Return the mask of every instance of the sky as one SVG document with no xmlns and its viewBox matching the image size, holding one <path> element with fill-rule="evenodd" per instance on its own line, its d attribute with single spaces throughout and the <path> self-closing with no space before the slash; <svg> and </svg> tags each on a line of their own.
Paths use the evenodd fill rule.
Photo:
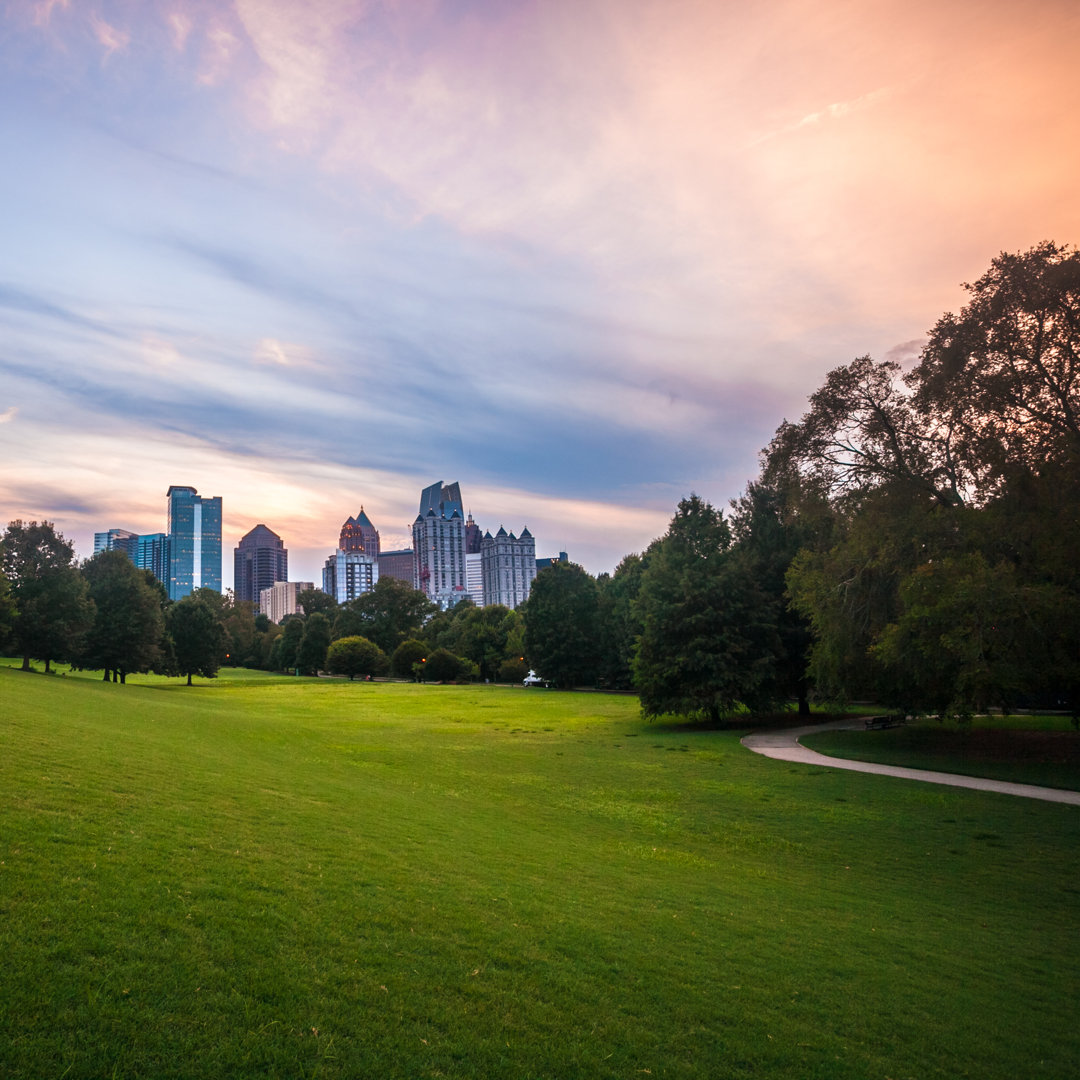
<svg viewBox="0 0 1080 1080">
<path fill-rule="evenodd" d="M 388 549 L 408 546 L 422 487 L 454 480 L 482 529 L 531 530 L 541 557 L 564 550 L 595 575 L 663 534 L 679 500 L 693 491 L 722 508 L 757 474 L 759 453 L 784 418 L 797 419 L 828 371 L 862 355 L 914 364 L 926 334 L 1000 252 L 1080 240 L 1080 83 L 1075 66 L 1080 10 L 1073 0 L 832 0 L 175 0 L 0 0 L 0 521 L 49 519 L 88 557 L 96 530 L 164 531 L 167 487 L 180 483 L 223 498 L 223 576 L 230 586 L 235 543 L 259 522 L 279 533 L 290 551 L 290 579 L 317 581 L 344 520 L 364 507 Z"/>
</svg>

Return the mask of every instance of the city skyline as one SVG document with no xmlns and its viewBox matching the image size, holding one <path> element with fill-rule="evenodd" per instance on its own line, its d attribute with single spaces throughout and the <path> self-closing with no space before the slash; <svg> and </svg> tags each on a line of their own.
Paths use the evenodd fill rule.
<svg viewBox="0 0 1080 1080">
<path fill-rule="evenodd" d="M 1080 15 L 1068 2 L 815 4 L 774 0 L 750 7 L 681 0 L 586 0 L 573 4 L 274 2 L 13 0 L 0 11 L 0 125 L 12 165 L 0 177 L 0 334 L 0 521 L 50 519 L 88 558 L 96 531 L 120 525 L 142 535 L 161 531 L 161 490 L 176 479 L 223 497 L 222 546 L 228 552 L 255 523 L 265 522 L 286 540 L 295 577 L 316 580 L 345 518 L 366 504 L 387 550 L 408 547 L 416 494 L 434 475 L 461 476 L 484 529 L 529 527 L 545 556 L 563 550 L 597 574 L 663 533 L 679 499 L 693 491 L 722 508 L 757 472 L 757 455 L 783 418 L 796 419 L 829 370 L 864 354 L 912 363 L 928 330 L 1000 251 L 1080 241 L 1075 126 L 1080 89 L 1072 61 Z"/>
</svg>

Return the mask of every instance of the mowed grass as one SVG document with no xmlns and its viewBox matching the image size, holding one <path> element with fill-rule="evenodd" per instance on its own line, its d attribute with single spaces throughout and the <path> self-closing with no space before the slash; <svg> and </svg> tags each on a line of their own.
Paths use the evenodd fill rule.
<svg viewBox="0 0 1080 1080">
<path fill-rule="evenodd" d="M 1080 737 L 1068 716 L 997 716 L 977 717 L 965 724 L 924 719 L 895 728 L 873 731 L 825 731 L 802 738 L 802 744 L 821 753 L 860 760 L 1080 791 Z"/>
<path fill-rule="evenodd" d="M 772 761 L 744 750 L 736 732 L 674 730 L 642 723 L 634 698 L 497 688 L 278 679 L 242 673 L 189 688 L 174 681 L 121 685 L 0 670 L 0 1077 L 740 1077 L 841 1078 L 1075 1077 L 1078 1063 L 1080 809 Z"/>
</svg>

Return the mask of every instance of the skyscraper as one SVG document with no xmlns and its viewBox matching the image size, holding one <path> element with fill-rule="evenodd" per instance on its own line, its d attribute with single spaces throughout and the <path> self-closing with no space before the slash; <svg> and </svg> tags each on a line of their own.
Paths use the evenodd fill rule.
<svg viewBox="0 0 1080 1080">
<path fill-rule="evenodd" d="M 346 603 L 373 589 L 379 578 L 379 562 L 375 557 L 364 551 L 350 551 L 338 550 L 329 556 L 324 565 L 322 580 L 322 591 L 333 597 L 338 604 Z"/>
<path fill-rule="evenodd" d="M 280 581 L 260 592 L 259 606 L 260 613 L 267 616 L 271 622 L 279 623 L 288 615 L 296 613 L 300 609 L 297 600 L 299 593 L 315 587 L 313 582 L 296 582 Z"/>
<path fill-rule="evenodd" d="M 236 600 L 252 603 L 259 610 L 261 592 L 278 582 L 288 581 L 288 553 L 281 538 L 264 524 L 259 524 L 246 534 L 240 541 L 234 552 L 234 592 Z"/>
<path fill-rule="evenodd" d="M 169 576 L 168 539 L 165 533 L 158 533 L 138 535 L 123 529 L 112 529 L 95 533 L 94 553 L 107 550 L 123 550 L 138 568 L 150 570 L 160 582 L 167 585 Z"/>
<path fill-rule="evenodd" d="M 122 550 L 131 557 L 138 539 L 136 534 L 128 530 L 116 528 L 94 533 L 94 554 L 108 550 Z"/>
<path fill-rule="evenodd" d="M 361 506 L 359 514 L 355 518 L 351 517 L 343 524 L 339 539 L 339 551 L 363 551 L 377 559 L 379 554 L 379 534 Z"/>
<path fill-rule="evenodd" d="M 136 539 L 132 558 L 138 568 L 151 571 L 160 582 L 167 585 L 169 572 L 169 546 L 167 534 L 161 532 L 139 535 Z"/>
<path fill-rule="evenodd" d="M 450 608 L 466 595 L 465 522 L 459 485 L 455 483 L 444 486 L 440 480 L 422 491 L 418 515 L 412 526 L 415 573 L 414 586 L 443 609 Z"/>
<path fill-rule="evenodd" d="M 482 542 L 483 595 L 485 604 L 502 604 L 509 608 L 515 608 L 527 599 L 536 573 L 535 541 L 528 529 L 524 528 L 519 538 L 501 527 L 493 538 L 489 531 L 484 536 Z"/>
<path fill-rule="evenodd" d="M 414 553 L 412 548 L 389 551 L 380 551 L 378 559 L 379 577 L 394 578 L 406 582 L 410 587 L 414 586 Z"/>
<path fill-rule="evenodd" d="M 222 502 L 220 497 L 200 497 L 194 487 L 172 485 L 167 492 L 168 508 L 169 574 L 167 584 L 170 599 L 179 600 L 201 587 L 221 591 L 221 530 Z"/>
</svg>

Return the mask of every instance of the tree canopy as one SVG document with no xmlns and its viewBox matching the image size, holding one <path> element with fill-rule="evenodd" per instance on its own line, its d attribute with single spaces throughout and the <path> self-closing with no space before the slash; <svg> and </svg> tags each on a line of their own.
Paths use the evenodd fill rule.
<svg viewBox="0 0 1080 1080">
<path fill-rule="evenodd" d="M 525 624 L 525 653 L 531 665 L 556 687 L 569 687 L 595 682 L 600 641 L 597 582 L 579 565 L 569 562 L 557 562 L 539 573 L 532 584 L 529 596 L 522 608 Z"/>
<path fill-rule="evenodd" d="M 675 713 L 718 721 L 742 704 L 756 710 L 770 701 L 770 661 L 776 650 L 772 604 L 731 556 L 731 534 L 723 515 L 695 494 L 681 501 L 667 533 L 651 550 L 649 562 L 642 575 L 638 606 L 642 627 L 634 663 L 634 674 L 645 716 Z"/>
<path fill-rule="evenodd" d="M 352 681 L 356 675 L 373 676 L 381 673 L 387 666 L 386 656 L 374 643 L 361 636 L 351 636 L 338 639 L 330 644 L 326 658 L 326 668 L 331 674 L 347 675 Z"/>
<path fill-rule="evenodd" d="M 192 685 L 192 678 L 195 674 L 205 678 L 216 678 L 225 654 L 226 634 L 221 615 L 221 606 L 210 589 L 197 589 L 168 608 L 166 623 L 172 647 L 176 673 L 187 679 L 187 685 Z"/>
<path fill-rule="evenodd" d="M 23 658 L 23 670 L 29 669 L 31 659 L 43 660 L 48 671 L 52 660 L 72 659 L 81 647 L 83 639 L 93 620 L 94 609 L 86 581 L 75 566 L 72 544 L 56 532 L 53 523 L 15 520 L 10 523 L 0 539 L 0 568 L 10 585 L 15 610 L 10 624 L 16 649 Z"/>
<path fill-rule="evenodd" d="M 81 667 L 103 671 L 105 680 L 112 674 L 124 683 L 128 672 L 148 671 L 162 659 L 161 645 L 164 628 L 164 590 L 158 587 L 149 573 L 136 567 L 125 553 L 120 551 L 101 551 L 83 564 L 82 572 L 88 583 L 90 596 L 95 606 L 94 620 L 78 658 Z"/>
</svg>

